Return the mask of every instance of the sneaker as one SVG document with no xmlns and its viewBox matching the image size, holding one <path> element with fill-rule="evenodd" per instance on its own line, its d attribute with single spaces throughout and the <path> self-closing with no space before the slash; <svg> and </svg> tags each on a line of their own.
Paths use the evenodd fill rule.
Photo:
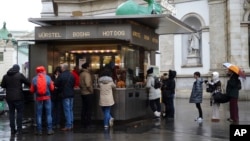
<svg viewBox="0 0 250 141">
<path fill-rule="evenodd" d="M 198 122 L 202 122 L 204 120 L 202 118 L 198 118 L 197 121 Z"/>
<path fill-rule="evenodd" d="M 200 121 L 204 120 L 200 117 L 198 117 L 194 120 L 200 122 Z"/>
<path fill-rule="evenodd" d="M 55 131 L 51 130 L 50 131 L 49 130 L 47 134 L 50 135 L 54 134 L 54 132 Z"/>
<path fill-rule="evenodd" d="M 156 111 L 154 112 L 154 116 L 159 118 L 161 114 L 160 112 Z"/>
<path fill-rule="evenodd" d="M 110 126 L 105 125 L 104 128 L 106 129 Z"/>
<path fill-rule="evenodd" d="M 162 114 L 162 117 L 166 117 L 166 113 L 164 111 Z"/>
<path fill-rule="evenodd" d="M 111 117 L 109 121 L 109 126 L 112 127 L 114 123 L 114 118 Z"/>
</svg>

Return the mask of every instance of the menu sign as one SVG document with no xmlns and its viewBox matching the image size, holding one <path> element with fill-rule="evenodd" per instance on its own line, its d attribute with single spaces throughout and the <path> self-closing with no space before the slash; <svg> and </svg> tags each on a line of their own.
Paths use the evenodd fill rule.
<svg viewBox="0 0 250 141">
<path fill-rule="evenodd" d="M 143 27 L 127 24 L 116 24 L 114 25 L 111 24 L 107 25 L 91 25 L 63 26 L 56 26 L 40 27 L 36 27 L 35 30 L 35 40 L 41 41 L 44 40 L 66 40 L 68 39 L 73 40 L 77 40 L 104 39 L 116 39 L 129 41 L 133 44 L 150 48 L 154 47 L 154 49 L 159 47 L 158 46 L 158 35 L 154 33 L 153 29 L 147 28 L 141 28 Z"/>
</svg>

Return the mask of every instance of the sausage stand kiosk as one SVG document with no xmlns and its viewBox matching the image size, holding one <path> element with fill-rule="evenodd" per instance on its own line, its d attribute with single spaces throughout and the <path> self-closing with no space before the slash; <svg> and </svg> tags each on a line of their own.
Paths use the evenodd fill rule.
<svg viewBox="0 0 250 141">
<path fill-rule="evenodd" d="M 100 16 L 88 17 L 38 18 L 30 18 L 29 21 L 41 26 L 35 27 L 35 44 L 30 47 L 29 55 L 30 59 L 30 72 L 29 77 L 32 78 L 35 74 L 35 68 L 39 65 L 44 65 L 47 69 L 47 73 L 52 73 L 55 67 L 63 63 L 67 63 L 71 69 L 75 66 L 80 66 L 85 62 L 90 62 L 94 80 L 96 100 L 94 104 L 95 108 L 93 111 L 93 115 L 96 120 L 102 119 L 102 113 L 98 104 L 98 84 L 97 86 L 98 73 L 105 65 L 111 63 L 115 66 L 114 77 L 114 82 L 121 78 L 125 83 L 125 87 L 114 89 L 115 104 L 113 107 L 113 113 L 116 120 L 127 120 L 147 115 L 147 96 L 145 88 L 139 84 L 145 80 L 145 73 L 149 65 L 155 65 L 155 51 L 157 51 L 159 46 L 159 34 L 169 34 L 193 32 L 192 29 L 177 19 L 170 15 L 143 15 L 141 16 L 135 15 L 130 16 L 114 16 L 104 17 Z M 76 89 L 75 95 L 74 110 L 75 118 L 79 118 L 81 105 L 79 89 Z"/>
</svg>

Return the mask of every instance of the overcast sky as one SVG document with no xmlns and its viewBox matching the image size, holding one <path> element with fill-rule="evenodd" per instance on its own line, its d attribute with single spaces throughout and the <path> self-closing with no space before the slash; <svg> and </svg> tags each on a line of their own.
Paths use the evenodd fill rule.
<svg viewBox="0 0 250 141">
<path fill-rule="evenodd" d="M 0 0 L 0 28 L 4 27 L 3 26 L 3 22 L 6 22 L 6 26 L 9 31 L 20 31 L 18 30 L 25 31 L 30 31 L 34 30 L 35 24 L 32 23 L 28 21 L 28 18 L 37 18 L 41 17 L 40 15 L 42 7 L 41 0 Z"/>
</svg>

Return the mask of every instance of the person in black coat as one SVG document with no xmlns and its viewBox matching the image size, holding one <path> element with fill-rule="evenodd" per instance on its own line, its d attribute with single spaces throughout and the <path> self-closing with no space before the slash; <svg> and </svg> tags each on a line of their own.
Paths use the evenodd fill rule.
<svg viewBox="0 0 250 141">
<path fill-rule="evenodd" d="M 239 75 L 235 73 L 229 69 L 228 70 L 227 75 L 230 77 L 228 81 L 227 80 L 226 93 L 228 95 L 230 99 L 229 100 L 229 104 L 230 118 L 228 118 L 228 121 L 232 122 L 234 124 L 238 124 L 239 122 L 239 112 L 238 105 L 239 91 L 241 88 L 241 82 L 239 78 Z"/>
<path fill-rule="evenodd" d="M 162 89 L 162 102 L 164 103 L 165 107 L 165 114 L 163 114 L 164 117 L 165 115 L 165 117 L 173 119 L 174 117 L 175 112 L 174 103 L 175 87 L 176 84 L 175 83 L 176 71 L 172 70 L 169 70 L 169 75 L 168 73 L 169 77 L 167 79 L 163 79 L 162 84 L 161 91 Z"/>
<path fill-rule="evenodd" d="M 9 110 L 9 117 L 11 132 L 11 134 L 16 134 L 14 133 L 21 134 L 22 134 L 22 122 L 24 106 L 24 98 L 23 89 L 22 85 L 24 84 L 28 86 L 30 86 L 30 82 L 29 81 L 23 74 L 19 72 L 20 68 L 19 65 L 16 64 L 6 72 L 8 73 L 4 75 L 2 80 L 1 87 L 6 89 L 6 100 L 8 104 Z M 17 115 L 14 114 L 16 113 Z M 17 128 L 16 126 L 17 123 Z"/>
<path fill-rule="evenodd" d="M 55 89 L 52 93 L 51 97 L 52 105 L 52 120 L 53 128 L 60 128 L 60 125 L 62 117 L 61 118 L 62 110 L 62 100 L 59 96 L 59 92 L 57 87 L 55 87 Z M 53 82 L 55 82 L 60 74 L 61 72 L 61 66 L 57 66 L 54 71 L 51 77 Z"/>
<path fill-rule="evenodd" d="M 73 119 L 74 121 L 73 112 L 73 107 L 74 93 L 74 89 L 75 79 L 73 75 L 69 70 L 69 66 L 67 64 L 63 64 L 62 67 L 62 72 L 58 77 L 55 82 L 55 86 L 57 87 L 60 94 L 58 95 L 62 98 L 62 102 L 65 119 L 66 120 L 65 127 L 60 130 L 64 131 L 69 131 L 73 129 Z"/>
</svg>

